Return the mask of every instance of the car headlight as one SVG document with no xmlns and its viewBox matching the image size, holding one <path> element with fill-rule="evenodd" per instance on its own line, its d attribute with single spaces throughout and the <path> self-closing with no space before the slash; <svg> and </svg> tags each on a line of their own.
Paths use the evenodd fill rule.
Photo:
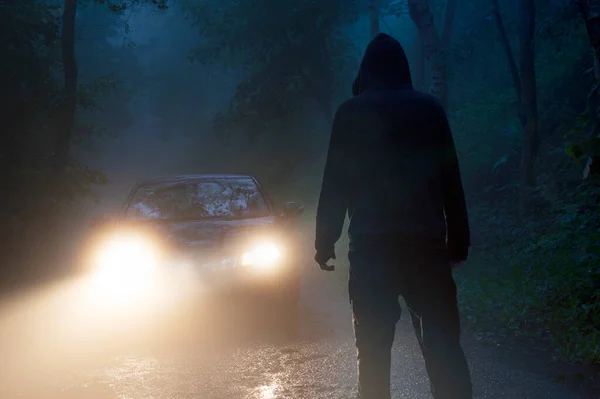
<svg viewBox="0 0 600 399">
<path fill-rule="evenodd" d="M 278 246 L 271 242 L 267 242 L 258 245 L 250 251 L 243 254 L 242 257 L 242 265 L 247 266 L 252 266 L 258 268 L 264 268 L 269 269 L 277 266 L 281 257 L 281 252 Z"/>
<path fill-rule="evenodd" d="M 100 248 L 95 260 L 95 269 L 96 280 L 108 289 L 112 291 L 121 287 L 127 289 L 131 289 L 140 283 L 145 281 L 153 275 L 158 265 L 158 257 L 155 249 L 151 243 L 136 235 L 131 235 L 115 237 L 106 243 Z"/>
</svg>

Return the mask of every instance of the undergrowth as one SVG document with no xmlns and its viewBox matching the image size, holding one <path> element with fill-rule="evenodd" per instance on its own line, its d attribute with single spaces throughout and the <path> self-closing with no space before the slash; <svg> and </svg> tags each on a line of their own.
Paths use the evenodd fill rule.
<svg viewBox="0 0 600 399">
<path fill-rule="evenodd" d="M 545 340 L 555 348 L 559 359 L 600 366 L 600 212 L 598 205 L 600 198 L 600 188 L 581 184 L 561 207 L 551 212 L 541 221 L 526 217 L 512 223 L 508 220 L 500 221 L 505 230 L 496 229 L 497 235 L 486 234 L 485 242 L 476 248 L 468 264 L 457 272 L 457 283 L 462 311 L 474 325 L 489 323 L 504 326 L 513 334 Z M 491 209 L 473 209 L 472 216 L 475 225 L 481 224 L 482 218 L 489 226 Z M 502 217 L 497 213 L 491 218 L 496 220 Z"/>
</svg>

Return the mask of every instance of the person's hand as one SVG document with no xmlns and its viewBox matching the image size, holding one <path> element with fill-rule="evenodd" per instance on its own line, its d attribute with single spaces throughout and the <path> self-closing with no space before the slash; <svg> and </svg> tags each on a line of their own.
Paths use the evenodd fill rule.
<svg viewBox="0 0 600 399">
<path fill-rule="evenodd" d="M 463 265 L 465 261 L 461 261 L 455 262 L 456 261 L 452 261 L 451 260 L 450 265 L 452 269 L 459 267 Z"/>
<path fill-rule="evenodd" d="M 316 262 L 322 270 L 327 271 L 334 271 L 336 266 L 332 265 L 328 265 L 327 262 L 332 259 L 335 260 L 336 256 L 334 251 L 333 249 L 329 251 L 317 251 L 314 258 Z"/>
<path fill-rule="evenodd" d="M 453 269 L 458 267 L 462 265 L 467 260 L 469 252 L 469 248 L 458 249 L 460 248 L 451 248 L 450 251 L 450 265 Z"/>
</svg>

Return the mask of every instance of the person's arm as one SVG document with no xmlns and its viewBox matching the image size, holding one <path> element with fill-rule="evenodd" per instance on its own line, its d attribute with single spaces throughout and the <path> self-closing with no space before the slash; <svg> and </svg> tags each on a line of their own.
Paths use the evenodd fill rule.
<svg viewBox="0 0 600 399">
<path fill-rule="evenodd" d="M 444 209 L 446 217 L 447 231 L 447 241 L 448 247 L 452 261 L 463 261 L 467 259 L 470 242 L 470 231 L 468 218 L 468 214 L 457 154 L 454 141 L 445 111 L 441 117 L 442 127 L 442 179 L 444 198 Z"/>
<path fill-rule="evenodd" d="M 346 144 L 347 136 L 341 120 L 341 113 L 338 109 L 334 118 L 324 173 L 316 216 L 316 232 L 315 249 L 320 252 L 332 255 L 336 241 L 340 238 L 347 211 L 349 195 L 349 179 L 348 148 Z"/>
</svg>

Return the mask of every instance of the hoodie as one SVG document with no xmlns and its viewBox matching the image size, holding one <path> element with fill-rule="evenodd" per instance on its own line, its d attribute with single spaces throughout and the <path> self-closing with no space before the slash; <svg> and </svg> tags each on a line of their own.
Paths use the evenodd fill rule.
<svg viewBox="0 0 600 399">
<path fill-rule="evenodd" d="M 448 250 L 452 260 L 465 260 L 470 243 L 470 235 L 466 204 L 454 142 L 445 111 L 439 101 L 433 96 L 413 89 L 408 59 L 400 43 L 389 35 L 383 33 L 376 36 L 367 46 L 352 88 L 353 96 L 339 107 L 334 118 L 317 211 L 315 248 L 317 252 L 332 253 L 335 244 L 341 235 L 346 213 L 350 220 L 349 229 L 350 247 L 359 246 L 362 241 L 385 235 L 392 235 L 411 246 L 417 245 L 427 249 Z"/>
</svg>

